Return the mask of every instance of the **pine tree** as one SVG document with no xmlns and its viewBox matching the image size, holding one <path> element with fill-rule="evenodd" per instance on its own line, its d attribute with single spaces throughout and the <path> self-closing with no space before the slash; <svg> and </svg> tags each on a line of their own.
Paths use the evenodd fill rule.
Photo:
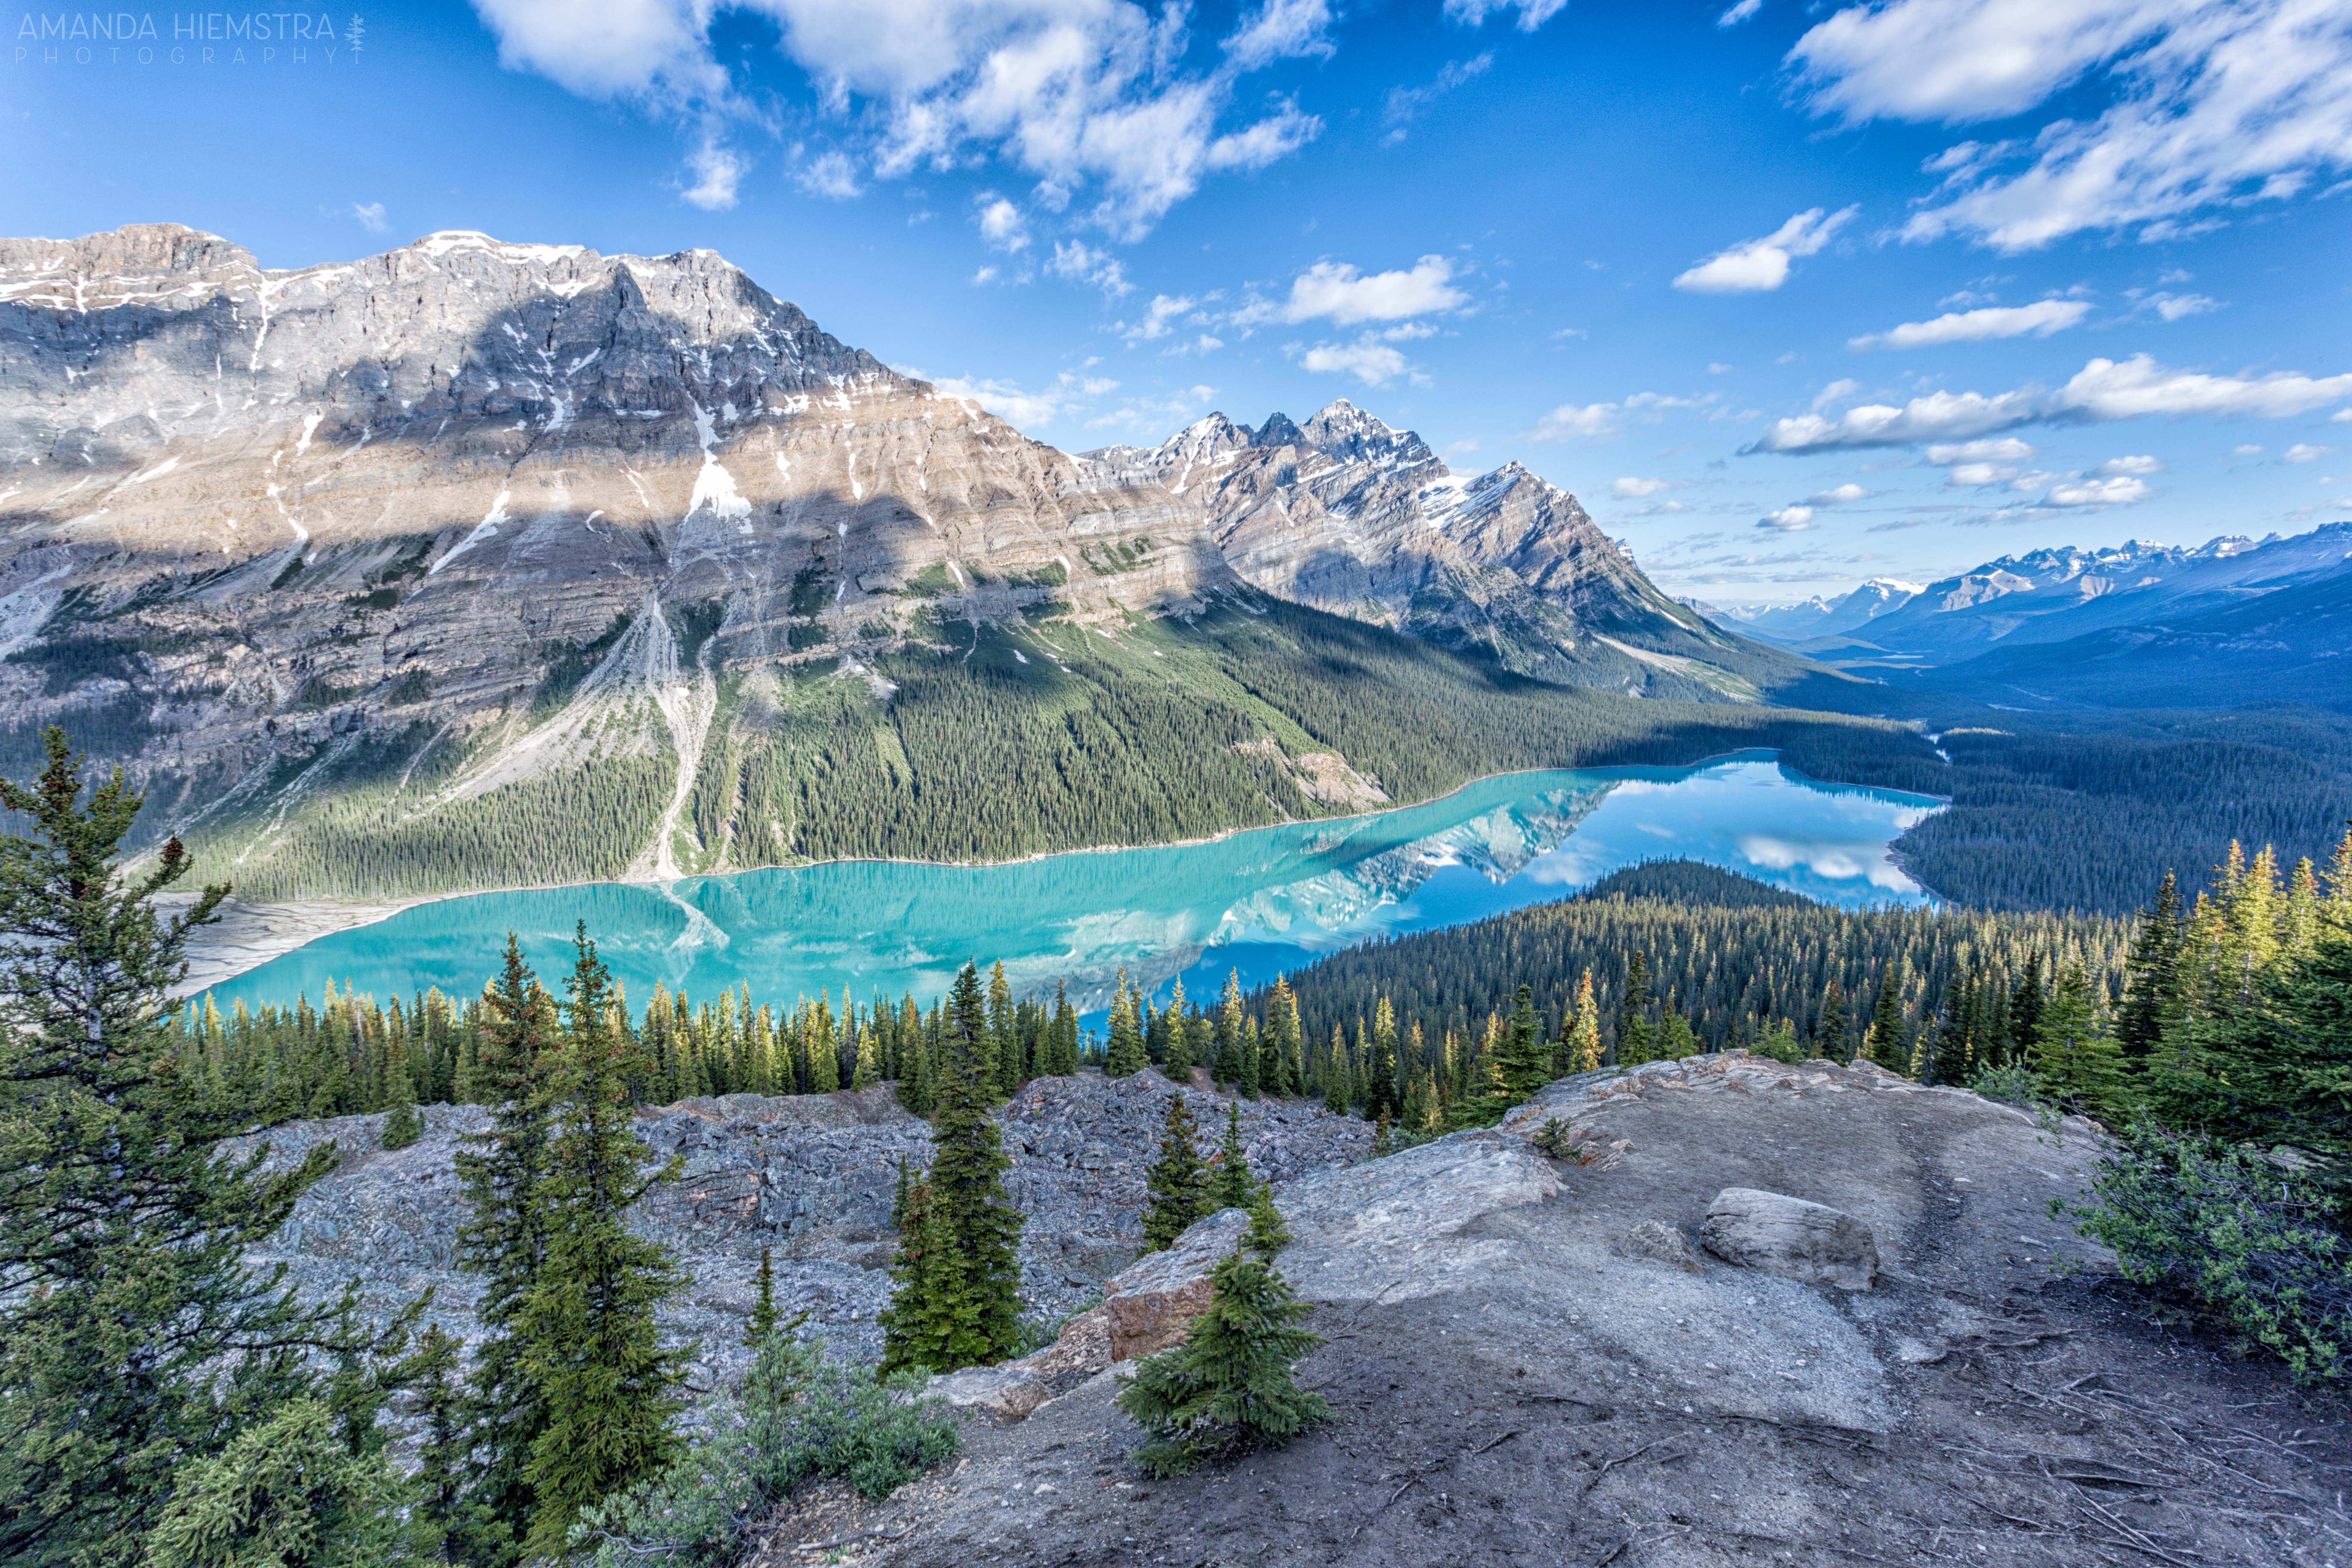
<svg viewBox="0 0 2352 1568">
<path fill-rule="evenodd" d="M 1334 1023 L 1324 1078 L 1324 1110 L 1332 1115 L 1346 1115 L 1351 1097 L 1351 1078 L 1344 1039 L 1339 1025 Z"/>
<path fill-rule="evenodd" d="M 761 1252 L 760 1264 L 756 1279 L 756 1296 L 753 1308 L 747 1320 L 744 1339 L 745 1345 L 755 1349 L 777 1329 L 780 1316 L 775 1304 L 772 1249 L 764 1245 Z M 901 1183 L 905 1178 L 905 1165 L 901 1163 Z"/>
<path fill-rule="evenodd" d="M 164 920 L 150 901 L 192 869 L 188 853 L 172 838 L 141 876 L 123 878 L 112 859 L 144 804 L 119 771 L 88 789 L 62 730 L 45 731 L 46 769 L 32 786 L 0 780 L 0 801 L 31 829 L 0 838 L 0 1562 L 26 1568 L 109 1568 L 134 1562 L 168 1495 L 320 1391 L 310 1352 L 353 1352 L 364 1341 L 350 1315 L 353 1301 L 302 1308 L 272 1279 L 248 1273 L 245 1254 L 285 1222 L 300 1194 L 333 1165 L 331 1145 L 282 1173 L 264 1173 L 261 1154 L 225 1155 L 222 1142 L 251 1128 L 250 1111 L 215 1101 L 176 1059 L 180 1007 L 169 992 L 185 974 L 188 933 L 213 920 L 226 886 L 207 886 L 185 912 Z"/>
<path fill-rule="evenodd" d="M 1326 1341 L 1302 1326 L 1312 1308 L 1300 1301 L 1270 1261 L 1285 1239 L 1280 1218 L 1263 1189 L 1254 1189 L 1244 1201 L 1254 1212 L 1251 1231 L 1211 1273 L 1212 1299 L 1207 1310 L 1190 1326 L 1185 1343 L 1144 1360 L 1117 1394 L 1117 1405 L 1144 1428 L 1150 1440 L 1134 1452 L 1135 1460 L 1155 1477 L 1179 1476 L 1220 1455 L 1276 1446 L 1329 1419 L 1323 1395 L 1297 1388 L 1293 1370 L 1297 1360 Z"/>
<path fill-rule="evenodd" d="M 1907 1066 L 1908 1051 L 1896 963 L 1885 965 L 1871 1021 L 1864 1036 L 1857 1056 L 1883 1065 Z"/>
<path fill-rule="evenodd" d="M 1832 1061 L 1843 1061 L 1847 1058 L 1846 1041 L 1848 1030 L 1847 1005 L 1844 993 L 1833 974 L 1825 986 L 1819 1021 L 1813 1036 L 1813 1051 L 1817 1058 Z"/>
<path fill-rule="evenodd" d="M 2184 936 L 2179 892 L 2174 873 L 2167 871 L 2151 903 L 2140 912 L 2137 930 L 2126 966 L 2126 999 L 2116 1027 L 2117 1043 L 2126 1058 L 2136 1065 L 2154 1056 L 2167 1034 L 2181 1017 L 2180 958 Z"/>
<path fill-rule="evenodd" d="M 2042 954 L 2036 952 L 2028 956 L 2019 983 L 2010 994 L 2008 1007 L 2009 1038 L 2002 1043 L 2004 1061 L 2028 1061 L 2040 1035 L 2041 1019 L 2045 1003 Z"/>
<path fill-rule="evenodd" d="M 1051 1041 L 1051 1064 L 1047 1070 L 1055 1076 L 1074 1076 L 1077 1069 L 1077 1030 L 1076 1015 L 1067 997 L 1066 984 L 1057 981 L 1055 1005 L 1049 1037 Z"/>
<path fill-rule="evenodd" d="M 2103 1029 L 2098 1007 L 2081 962 L 2069 965 L 2041 1010 L 2038 1027 L 2030 1059 L 2037 1081 L 2047 1093 L 2094 1115 L 2111 1116 L 2125 1104 L 2125 1079 L 2121 1054 L 2113 1037 Z"/>
<path fill-rule="evenodd" d="M 1141 1069 L 1149 1062 L 1139 1021 L 1135 995 L 1123 968 L 1118 973 L 1109 1016 L 1109 1055 L 1106 1070 L 1108 1077 L 1123 1078 Z"/>
<path fill-rule="evenodd" d="M 550 1111 L 547 1085 L 562 1050 L 555 1035 L 555 1004 L 522 959 L 516 934 L 509 932 L 499 979 L 484 989 L 477 1076 L 492 1109 L 488 1131 L 467 1135 L 454 1163 L 472 1215 L 457 1229 L 457 1266 L 483 1279 L 476 1313 L 487 1333 L 475 1356 L 471 1408 L 480 1441 L 474 1458 L 470 1496 L 506 1543 L 484 1555 L 485 1568 L 515 1563 L 536 1501 L 525 1472 L 532 1446 L 546 1427 L 544 1394 L 524 1363 L 526 1342 L 517 1331 L 522 1310 L 546 1254 L 546 1218 L 535 1194 L 546 1168 Z"/>
<path fill-rule="evenodd" d="M 550 1094 L 553 1115 L 544 1172 L 533 1194 L 545 1216 L 547 1251 L 523 1302 L 516 1331 L 525 1345 L 524 1364 L 546 1401 L 546 1424 L 532 1444 L 524 1477 L 536 1497 L 525 1553 L 557 1557 L 578 1510 L 660 1468 L 677 1450 L 669 1418 L 686 1405 L 680 1391 L 695 1346 L 664 1348 L 655 1319 L 656 1308 L 688 1281 L 667 1250 L 629 1232 L 625 1215 L 657 1182 L 675 1178 L 677 1164 L 648 1176 L 639 1173 L 647 1151 L 635 1133 L 626 1082 L 637 1061 L 635 1045 L 613 1022 L 610 979 L 583 926 L 575 936 L 575 966 L 567 985 L 564 1047 Z"/>
<path fill-rule="evenodd" d="M 1560 1054 L 1562 1075 L 1597 1071 L 1602 1064 L 1602 1049 L 1599 1021 L 1599 1011 L 1591 970 L 1583 971 L 1572 1009 L 1564 1016 Z"/>
<path fill-rule="evenodd" d="M 423 1125 L 406 1062 L 403 1060 L 394 1064 L 390 1072 L 390 1108 L 380 1132 L 380 1146 L 386 1150 L 397 1150 L 413 1144 L 422 1136 Z"/>
<path fill-rule="evenodd" d="M 1239 1110 L 1238 1099 L 1228 1101 L 1228 1121 L 1219 1152 L 1210 1168 L 1208 1194 L 1212 1212 L 1245 1206 L 1255 1182 L 1247 1163 Z"/>
<path fill-rule="evenodd" d="M 1026 1078 L 1021 1039 L 1015 1024 L 1009 984 L 1001 960 L 992 964 L 989 985 L 989 1032 L 995 1057 L 995 1085 L 999 1099 L 1010 1099 Z"/>
<path fill-rule="evenodd" d="M 504 1533 L 468 1486 L 469 1458 L 474 1440 L 467 1394 L 454 1372 L 461 1342 L 443 1331 L 436 1323 L 422 1338 L 408 1405 L 417 1423 L 416 1470 L 412 1479 L 411 1521 L 419 1555 L 428 1563 L 467 1564 L 487 1561 L 498 1553 Z"/>
<path fill-rule="evenodd" d="M 1010 1166 L 989 1108 L 987 1020 L 976 965 L 966 964 L 950 994 L 947 1037 L 940 1064 L 933 1126 L 934 1156 L 925 1183 L 918 1189 L 899 1246 L 904 1270 L 885 1315 L 885 1369 L 923 1365 L 940 1373 L 1002 1360 L 1015 1345 L 1019 1308 L 1016 1247 L 1024 1216 L 1011 1206 L 1000 1178 Z"/>
<path fill-rule="evenodd" d="M 1302 1092 L 1301 1057 L 1301 1028 L 1296 998 L 1285 977 L 1277 977 L 1268 1010 L 1263 1039 L 1265 1054 L 1260 1084 L 1261 1092 L 1281 1098 L 1295 1098 Z"/>
<path fill-rule="evenodd" d="M 1215 1048 L 1212 1076 L 1220 1086 L 1238 1087 L 1255 1077 L 1254 1061 L 1245 1061 L 1243 1006 L 1237 970 L 1230 972 L 1213 1020 Z"/>
<path fill-rule="evenodd" d="M 1159 1158 L 1148 1175 L 1149 1205 L 1143 1221 L 1146 1252 L 1162 1249 L 1171 1245 L 1189 1226 L 1213 1210 L 1209 1193 L 1210 1173 L 1200 1157 L 1197 1146 L 1197 1127 L 1181 1091 L 1170 1095 Z"/>
<path fill-rule="evenodd" d="M 409 1489 L 380 1454 L 355 1455 L 338 1438 L 333 1414 L 322 1402 L 306 1399 L 282 1405 L 267 1420 L 239 1435 L 215 1456 L 189 1462 L 176 1478 L 173 1494 L 145 1544 L 144 1568 L 364 1568 L 414 1563 L 411 1531 L 398 1516 Z"/>
<path fill-rule="evenodd" d="M 1615 1047 L 1615 1062 L 1620 1067 L 1638 1066 L 1652 1059 L 1652 1035 L 1647 1011 L 1652 999 L 1651 975 L 1646 952 L 1636 949 L 1629 959 L 1626 987 L 1620 1014 Z"/>
</svg>

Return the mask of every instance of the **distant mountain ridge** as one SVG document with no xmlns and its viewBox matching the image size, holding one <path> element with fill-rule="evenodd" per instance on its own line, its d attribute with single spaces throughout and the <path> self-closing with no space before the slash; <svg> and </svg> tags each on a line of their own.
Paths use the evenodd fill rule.
<svg viewBox="0 0 2352 1568">
<path fill-rule="evenodd" d="M 2263 695 L 2260 682 L 2316 678 L 2320 689 L 2296 694 L 2332 703 L 2352 691 L 2352 666 L 2327 662 L 2352 654 L 2352 640 L 2338 619 L 2321 612 L 2339 585 L 2352 581 L 2352 522 L 2338 521 L 2291 537 L 2221 536 L 2192 548 L 2135 541 L 2111 549 L 2053 547 L 1997 559 L 1891 602 L 1882 581 L 1833 602 L 1822 599 L 1780 609 L 1718 612 L 1747 631 L 1857 673 L 1947 689 L 2033 680 L 2107 705 L 2145 706 L 2197 700 L 2198 705 Z M 2176 667 L 2197 647 L 2212 665 L 2209 679 Z M 2315 618 L 2299 627 L 2289 611 L 2299 605 Z M 2266 638 L 2246 641 L 2249 627 L 2267 627 Z M 2069 653 L 2029 654 L 2024 650 L 2062 647 Z"/>
</svg>

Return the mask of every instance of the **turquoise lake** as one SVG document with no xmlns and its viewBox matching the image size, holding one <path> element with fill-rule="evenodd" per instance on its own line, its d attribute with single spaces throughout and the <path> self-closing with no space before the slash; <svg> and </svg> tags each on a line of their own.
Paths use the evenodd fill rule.
<svg viewBox="0 0 2352 1568">
<path fill-rule="evenodd" d="M 1752 752 L 1694 768 L 1535 772 L 1482 781 L 1434 803 L 1376 815 L 1258 829 L 1203 844 L 1071 854 L 985 868 L 855 861 L 693 879 L 666 885 L 614 884 L 452 897 L 319 940 L 214 988 L 219 1003 L 282 1004 L 352 985 L 381 999 L 436 987 L 451 996 L 475 994 L 494 971 L 509 929 L 551 985 L 569 964 L 574 923 L 583 921 L 637 1009 L 658 983 L 699 999 L 748 983 L 754 1001 L 790 1004 L 798 994 L 938 996 L 967 958 L 1003 962 L 1017 995 L 1043 992 L 1066 980 L 1082 1013 L 1102 1008 L 1119 969 L 1155 991 L 1181 973 L 1189 994 L 1213 994 L 1233 968 L 1251 985 L 1369 937 L 1454 925 L 1566 896 L 1629 864 L 1672 858 L 1705 861 L 1843 908 L 1925 904 L 1927 896 L 1888 857 L 1890 841 L 1944 804 L 1935 797 L 1816 783 Z"/>
</svg>

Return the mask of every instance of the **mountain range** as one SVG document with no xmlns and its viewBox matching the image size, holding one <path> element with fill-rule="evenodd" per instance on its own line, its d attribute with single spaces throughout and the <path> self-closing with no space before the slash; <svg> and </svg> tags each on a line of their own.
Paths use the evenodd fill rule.
<svg viewBox="0 0 2352 1568">
<path fill-rule="evenodd" d="M 983 672 L 1080 682 L 1024 699 L 1062 728 L 1034 744 L 1092 752 L 1073 705 L 1101 710 L 1118 735 L 1211 721 L 1252 751 L 1216 784 L 1291 811 L 1390 797 L 1335 746 L 1271 710 L 1266 689 L 1187 660 L 1166 636 L 1279 602 L 1448 649 L 1533 682 L 1700 703 L 1756 703 L 1853 685 L 1798 655 L 1724 629 L 1660 593 L 1570 496 L 1517 465 L 1457 476 L 1422 440 L 1345 403 L 1252 427 L 1213 415 L 1159 446 L 1066 454 L 833 336 L 709 250 L 647 258 L 446 232 L 355 262 L 273 271 L 218 236 L 158 224 L 68 240 L 0 241 L 0 681 L 16 720 L 6 762 L 21 763 L 34 726 L 58 719 L 96 752 L 130 759 L 156 786 L 151 822 L 219 848 L 250 883 L 279 890 L 623 875 L 659 879 L 825 853 L 844 811 L 812 812 L 829 789 L 887 819 L 889 789 L 946 788 L 902 685 Z M 1140 718 L 1112 687 L 1147 668 L 1222 705 L 1212 718 Z M 978 693 L 926 689 L 943 727 L 997 721 Z M 426 847 L 474 868 L 394 877 L 383 862 Z M 1108 827 L 1063 824 L 1045 841 L 1101 841 Z"/>
<path fill-rule="evenodd" d="M 2291 537 L 2221 537 L 2189 549 L 2137 542 L 2098 551 L 2060 546 L 2004 557 L 1920 588 L 1879 578 L 1842 597 L 1779 607 L 1706 607 L 1719 622 L 1850 671 L 1912 688 L 1969 692 L 2010 702 L 2135 708 L 2221 705 L 2281 694 L 2338 708 L 2352 700 L 2352 628 L 2340 611 L 2352 593 L 2352 522 L 2338 521 Z"/>
</svg>

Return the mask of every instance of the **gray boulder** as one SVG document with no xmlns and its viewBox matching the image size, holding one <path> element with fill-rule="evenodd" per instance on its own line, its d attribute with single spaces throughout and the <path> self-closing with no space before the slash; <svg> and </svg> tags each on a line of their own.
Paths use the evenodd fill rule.
<svg viewBox="0 0 2352 1568">
<path fill-rule="evenodd" d="M 1051 1387 L 1015 1363 L 999 1366 L 970 1368 L 932 1378 L 927 1391 L 956 1408 L 975 1411 L 1004 1426 L 1018 1422 L 1052 1396 Z"/>
<path fill-rule="evenodd" d="M 1748 1188 L 1724 1188 L 1710 1204 L 1701 1234 L 1705 1249 L 1729 1263 L 1806 1283 L 1827 1283 L 1853 1291 L 1872 1289 L 1880 1266 L 1874 1237 L 1867 1225 L 1839 1210 L 1784 1194 Z"/>
</svg>

